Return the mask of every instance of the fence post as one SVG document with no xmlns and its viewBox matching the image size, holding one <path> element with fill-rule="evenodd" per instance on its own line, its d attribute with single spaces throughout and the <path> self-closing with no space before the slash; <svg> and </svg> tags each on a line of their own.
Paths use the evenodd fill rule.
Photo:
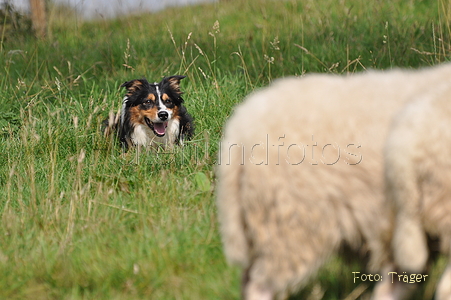
<svg viewBox="0 0 451 300">
<path fill-rule="evenodd" d="M 46 5 L 45 0 L 29 0 L 31 13 L 31 17 L 33 29 L 35 33 L 38 38 L 43 38 L 47 35 L 47 30 Z"/>
</svg>

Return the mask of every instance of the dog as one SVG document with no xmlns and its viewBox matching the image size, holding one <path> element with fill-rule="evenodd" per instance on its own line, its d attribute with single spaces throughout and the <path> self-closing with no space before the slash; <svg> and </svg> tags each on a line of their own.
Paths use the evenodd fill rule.
<svg viewBox="0 0 451 300">
<path fill-rule="evenodd" d="M 109 118 L 103 122 L 105 136 L 115 131 L 125 152 L 132 147 L 151 149 L 155 149 L 161 147 L 165 149 L 177 144 L 181 144 L 186 140 L 190 140 L 194 134 L 194 125 L 192 116 L 188 113 L 183 103 L 182 92 L 180 89 L 180 81 L 187 76 L 176 75 L 163 78 L 161 82 L 150 83 L 145 79 L 137 79 L 125 82 L 120 86 L 126 88 L 127 92 L 123 98 L 121 112 L 115 115 L 111 113 Z"/>
</svg>

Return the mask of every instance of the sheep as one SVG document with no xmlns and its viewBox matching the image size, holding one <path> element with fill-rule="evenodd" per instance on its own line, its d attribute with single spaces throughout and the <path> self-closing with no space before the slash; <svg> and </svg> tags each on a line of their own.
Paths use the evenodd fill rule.
<svg viewBox="0 0 451 300">
<path fill-rule="evenodd" d="M 391 119 L 411 97 L 433 89 L 451 78 L 451 65 L 443 65 L 416 71 L 408 70 L 370 71 L 352 75 L 312 74 L 299 78 L 280 79 L 269 86 L 253 93 L 237 107 L 225 125 L 224 134 L 219 146 L 217 168 L 217 203 L 219 225 L 226 258 L 230 264 L 237 265 L 243 270 L 242 293 L 244 300 L 283 299 L 301 289 L 330 256 L 347 247 L 361 256 L 369 256 L 367 270 L 382 275 L 394 268 L 389 249 L 393 226 L 394 215 L 384 196 L 383 148 Z M 396 299 L 404 292 L 386 280 L 379 283 L 373 291 L 373 299 Z"/>
<path fill-rule="evenodd" d="M 439 282 L 435 296 L 437 300 L 451 299 L 451 240 L 451 161 L 449 157 L 449 152 L 451 148 L 451 86 L 448 81 L 450 77 L 445 77 L 441 85 L 434 84 L 430 89 L 414 97 L 395 117 L 389 131 L 384 150 L 387 199 L 391 201 L 396 215 L 392 245 L 394 261 L 401 271 L 408 273 L 419 274 L 426 270 L 429 255 L 428 238 L 439 241 L 439 251 L 447 256 L 448 264 Z"/>
</svg>

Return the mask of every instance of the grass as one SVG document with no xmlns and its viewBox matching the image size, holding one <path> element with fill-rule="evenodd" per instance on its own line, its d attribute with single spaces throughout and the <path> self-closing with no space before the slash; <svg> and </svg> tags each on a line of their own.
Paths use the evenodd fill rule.
<svg viewBox="0 0 451 300">
<path fill-rule="evenodd" d="M 218 233 L 214 197 L 214 164 L 223 124 L 233 109 L 248 93 L 277 77 L 315 72 L 349 73 L 371 68 L 416 67 L 436 64 L 448 60 L 450 49 L 450 6 L 446 1 L 395 0 L 391 1 L 294 1 L 232 0 L 110 20 L 83 21 L 70 11 L 56 7 L 51 8 L 50 33 L 47 40 L 37 40 L 24 31 L 2 30 L 0 64 L 3 75 L 0 79 L 0 214 L 0 299 L 239 299 L 240 271 L 226 265 Z M 188 110 L 196 118 L 196 137 L 184 147 L 173 151 L 137 156 L 132 152 L 123 157 L 119 145 L 102 137 L 98 127 L 108 113 L 119 109 L 123 91 L 118 88 L 125 81 L 144 76 L 151 80 L 174 74 L 188 75 L 182 83 Z M 301 295 L 310 296 L 324 292 L 324 299 L 343 299 L 359 286 L 352 283 L 352 267 L 340 261 L 333 261 Z M 431 299 L 433 278 L 424 290 L 424 299 Z"/>
</svg>

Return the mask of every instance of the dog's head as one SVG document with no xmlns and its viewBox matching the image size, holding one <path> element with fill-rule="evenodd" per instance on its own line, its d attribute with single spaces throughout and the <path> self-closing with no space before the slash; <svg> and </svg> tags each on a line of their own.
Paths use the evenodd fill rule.
<svg viewBox="0 0 451 300">
<path fill-rule="evenodd" d="M 166 129 L 169 121 L 179 118 L 179 110 L 183 100 L 181 96 L 180 82 L 185 76 L 176 75 L 164 78 L 160 83 L 150 83 L 145 79 L 137 79 L 126 82 L 120 86 L 128 89 L 123 102 L 123 115 L 126 110 L 131 123 L 146 125 L 153 130 L 156 136 L 163 137 L 166 133 Z"/>
</svg>

